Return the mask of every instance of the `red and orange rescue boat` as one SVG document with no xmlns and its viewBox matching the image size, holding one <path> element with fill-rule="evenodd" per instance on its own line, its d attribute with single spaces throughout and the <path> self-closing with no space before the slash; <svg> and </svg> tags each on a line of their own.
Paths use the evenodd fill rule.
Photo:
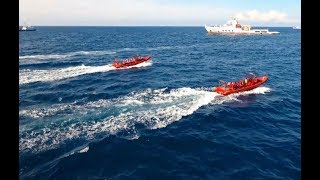
<svg viewBox="0 0 320 180">
<path fill-rule="evenodd" d="M 114 63 L 111 65 L 114 66 L 116 68 L 120 68 L 133 66 L 141 63 L 144 62 L 148 61 L 151 57 L 150 55 L 144 57 L 140 56 L 136 56 L 128 59 L 123 60 L 120 62 L 119 62 L 115 59 L 114 58 Z"/>
<path fill-rule="evenodd" d="M 256 77 L 253 73 L 249 74 L 242 80 L 234 82 L 231 82 L 227 84 L 226 82 L 222 81 L 219 82 L 219 86 L 215 88 L 214 87 L 214 92 L 216 92 L 223 95 L 227 95 L 240 92 L 245 91 L 251 90 L 258 87 L 264 83 L 268 78 L 268 76 L 267 75 L 260 77 Z"/>
</svg>

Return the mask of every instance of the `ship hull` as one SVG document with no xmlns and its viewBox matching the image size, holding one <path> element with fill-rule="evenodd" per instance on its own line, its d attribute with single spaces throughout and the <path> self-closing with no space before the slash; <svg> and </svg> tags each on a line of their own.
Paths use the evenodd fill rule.
<svg viewBox="0 0 320 180">
<path fill-rule="evenodd" d="M 207 26 L 205 24 L 205 27 L 206 31 L 210 34 L 244 34 L 267 34 L 271 35 L 274 34 L 279 34 L 279 32 L 274 31 L 272 32 L 267 29 L 259 29 L 243 30 L 242 28 L 226 27 Z"/>
</svg>

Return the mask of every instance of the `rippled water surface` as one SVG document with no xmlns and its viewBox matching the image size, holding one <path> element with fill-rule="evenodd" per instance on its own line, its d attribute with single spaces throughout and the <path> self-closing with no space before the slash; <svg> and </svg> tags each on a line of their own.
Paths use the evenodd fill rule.
<svg viewBox="0 0 320 180">
<path fill-rule="evenodd" d="M 37 31 L 19 33 L 19 169 L 20 179 L 124 179 L 287 179 L 300 179 L 301 169 L 301 32 L 290 28 L 268 28 L 273 31 L 279 31 L 280 35 L 209 35 L 203 27 L 39 27 Z M 269 76 L 268 82 L 253 90 L 224 97 L 212 91 L 213 87 L 217 86 L 219 80 L 236 81 L 249 72 Z M 137 55 L 152 55 L 152 60 L 130 68 L 116 69 L 111 65 L 114 58 L 123 59 Z"/>
</svg>

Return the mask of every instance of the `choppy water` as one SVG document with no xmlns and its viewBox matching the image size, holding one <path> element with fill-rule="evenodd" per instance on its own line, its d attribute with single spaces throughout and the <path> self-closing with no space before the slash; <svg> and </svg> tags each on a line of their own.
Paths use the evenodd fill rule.
<svg viewBox="0 0 320 180">
<path fill-rule="evenodd" d="M 281 35 L 208 35 L 203 27 L 39 27 L 37 31 L 19 33 L 19 166 L 21 179 L 150 179 L 300 179 L 301 165 L 301 32 L 290 28 L 268 28 L 272 30 L 279 31 Z M 219 80 L 234 81 L 240 79 L 249 72 L 269 76 L 268 81 L 262 86 L 250 91 L 224 97 L 212 91 L 213 87 L 217 86 Z M 152 60 L 130 68 L 116 69 L 110 65 L 114 58 L 123 59 L 137 54 L 152 56 Z"/>
</svg>

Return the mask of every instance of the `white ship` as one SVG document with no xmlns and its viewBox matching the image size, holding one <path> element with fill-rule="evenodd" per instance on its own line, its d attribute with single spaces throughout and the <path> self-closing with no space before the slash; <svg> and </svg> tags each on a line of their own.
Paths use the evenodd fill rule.
<svg viewBox="0 0 320 180">
<path fill-rule="evenodd" d="M 296 26 L 291 28 L 295 29 L 300 30 L 301 30 L 301 27 L 299 26 Z"/>
<path fill-rule="evenodd" d="M 208 33 L 219 34 L 278 34 L 280 33 L 275 31 L 273 32 L 272 32 L 267 29 L 251 29 L 251 26 L 249 25 L 241 25 L 236 18 L 230 18 L 232 19 L 228 20 L 226 24 L 217 26 L 209 26 L 205 25 L 205 29 L 206 29 Z"/>
<path fill-rule="evenodd" d="M 36 29 L 34 27 L 30 26 L 19 26 L 19 31 L 35 31 Z"/>
</svg>

